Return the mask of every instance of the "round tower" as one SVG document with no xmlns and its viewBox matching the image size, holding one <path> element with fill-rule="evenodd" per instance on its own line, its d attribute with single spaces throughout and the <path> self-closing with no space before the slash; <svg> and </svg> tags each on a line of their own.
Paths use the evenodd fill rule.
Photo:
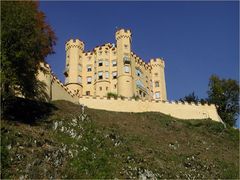
<svg viewBox="0 0 240 180">
<path fill-rule="evenodd" d="M 166 101 L 167 99 L 166 87 L 165 78 L 165 64 L 163 60 L 164 59 L 158 58 L 154 59 L 151 59 L 150 61 L 150 65 L 152 68 L 151 73 L 152 77 L 153 89 L 153 99 L 157 100 L 161 100 Z"/>
<path fill-rule="evenodd" d="M 67 41 L 65 45 L 66 57 L 66 66 L 64 74 L 65 76 L 65 84 L 73 93 L 81 96 L 82 94 L 82 56 L 84 49 L 84 43 L 78 39 L 74 40 L 72 39 L 68 41 Z"/>
<path fill-rule="evenodd" d="M 118 75 L 117 79 L 118 79 L 117 85 L 117 89 L 118 95 L 126 97 L 131 97 L 134 95 L 133 88 L 133 75 L 134 71 L 132 67 L 131 56 L 131 31 L 129 30 L 120 29 L 115 33 L 117 48 L 117 63 Z"/>
</svg>

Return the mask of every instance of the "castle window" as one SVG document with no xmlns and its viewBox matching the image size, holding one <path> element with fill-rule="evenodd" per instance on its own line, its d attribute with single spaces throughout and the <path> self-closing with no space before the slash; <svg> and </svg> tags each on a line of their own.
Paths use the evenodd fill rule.
<svg viewBox="0 0 240 180">
<path fill-rule="evenodd" d="M 87 72 L 91 72 L 92 70 L 92 69 L 91 65 L 88 65 L 87 68 Z"/>
<path fill-rule="evenodd" d="M 155 99 L 160 99 L 160 92 L 156 92 L 155 95 Z"/>
<path fill-rule="evenodd" d="M 78 76 L 78 80 L 77 78 L 78 83 L 82 83 L 82 77 L 80 76 Z"/>
<path fill-rule="evenodd" d="M 106 87 L 106 91 L 108 91 L 108 87 Z"/>
<path fill-rule="evenodd" d="M 82 69 L 82 67 L 79 63 L 78 65 L 78 69 L 81 73 Z"/>
<path fill-rule="evenodd" d="M 116 72 L 112 72 L 113 79 L 117 79 L 117 72 L 115 71 Z"/>
<path fill-rule="evenodd" d="M 109 65 L 109 61 L 107 59 L 105 62 L 105 66 L 108 67 Z"/>
<path fill-rule="evenodd" d="M 136 86 L 140 88 L 144 88 L 144 87 L 143 83 L 139 80 L 136 81 Z"/>
<path fill-rule="evenodd" d="M 123 58 L 124 64 L 130 64 L 131 63 L 129 57 L 128 56 L 124 56 Z"/>
<path fill-rule="evenodd" d="M 103 61 L 101 59 L 98 63 L 99 68 L 101 66 L 103 66 Z"/>
<path fill-rule="evenodd" d="M 124 46 L 125 49 L 128 49 L 128 45 L 126 43 Z"/>
<path fill-rule="evenodd" d="M 115 60 L 112 61 L 112 65 L 113 67 L 117 66 L 117 61 Z"/>
<path fill-rule="evenodd" d="M 102 91 L 102 87 L 99 87 L 99 90 Z"/>
<path fill-rule="evenodd" d="M 130 67 L 128 66 L 124 66 L 124 71 L 125 73 L 129 73 L 130 71 Z"/>
<path fill-rule="evenodd" d="M 106 56 L 108 53 L 106 50 L 105 52 Z"/>
<path fill-rule="evenodd" d="M 157 80 L 155 83 L 155 87 L 159 87 L 159 82 Z"/>
<path fill-rule="evenodd" d="M 140 77 L 142 76 L 142 72 L 138 69 L 136 69 L 136 75 Z"/>
<path fill-rule="evenodd" d="M 114 83 L 114 89 L 118 88 L 117 87 L 116 83 L 115 85 Z"/>
<path fill-rule="evenodd" d="M 116 51 L 113 51 L 113 54 L 116 55 Z"/>
<path fill-rule="evenodd" d="M 158 76 L 158 73 L 153 74 L 156 76 Z"/>
<path fill-rule="evenodd" d="M 105 73 L 105 78 L 108 79 L 109 77 L 109 72 L 107 70 Z"/>
<path fill-rule="evenodd" d="M 87 84 L 91 84 L 92 80 L 92 77 L 87 77 Z"/>
<path fill-rule="evenodd" d="M 89 96 L 90 96 L 90 91 L 86 91 L 86 95 Z"/>
<path fill-rule="evenodd" d="M 103 79 L 103 72 L 98 72 L 98 79 Z"/>
</svg>

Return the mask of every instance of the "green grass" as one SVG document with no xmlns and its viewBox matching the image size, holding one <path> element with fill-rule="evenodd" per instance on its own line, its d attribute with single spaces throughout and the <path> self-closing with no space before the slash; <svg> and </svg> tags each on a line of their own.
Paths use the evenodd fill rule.
<svg viewBox="0 0 240 180">
<path fill-rule="evenodd" d="M 81 112 L 80 106 L 64 101 L 57 101 L 50 104 L 44 104 L 48 107 L 51 107 L 51 111 L 48 111 L 47 115 L 40 115 L 34 124 L 30 123 L 21 116 L 20 122 L 15 115 L 14 120 L 5 119 L 1 121 L 1 155 L 2 159 L 1 166 L 1 178 L 17 178 L 22 177 L 31 179 L 36 178 L 40 179 L 44 178 L 111 179 L 117 178 L 121 179 L 132 178 L 164 178 L 199 179 L 203 178 L 212 179 L 239 179 L 239 131 L 230 127 L 226 128 L 221 124 L 208 119 L 204 120 L 181 120 L 159 113 L 152 112 L 144 113 L 129 113 L 111 112 L 102 110 L 86 109 L 87 118 L 83 121 L 80 116 Z M 44 106 L 43 103 L 37 106 Z"/>
</svg>

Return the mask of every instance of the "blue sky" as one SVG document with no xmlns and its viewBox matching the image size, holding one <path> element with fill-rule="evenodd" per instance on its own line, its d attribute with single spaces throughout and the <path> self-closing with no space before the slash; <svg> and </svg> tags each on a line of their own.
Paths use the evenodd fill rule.
<svg viewBox="0 0 240 180">
<path fill-rule="evenodd" d="M 57 35 L 58 39 L 54 55 L 50 55 L 47 59 L 56 75 L 64 82 L 63 72 L 65 63 L 65 51 L 64 46 L 66 41 L 71 38 L 79 38 L 85 42 L 85 50 L 90 50 L 97 46 L 108 42 L 115 43 L 115 39 L 114 35 L 116 27 L 130 29 L 132 30 L 132 50 L 146 61 L 151 58 L 164 57 L 166 66 L 165 71 L 168 98 L 170 100 L 176 100 L 194 91 L 201 98 L 207 97 L 208 82 L 209 78 L 212 74 L 216 74 L 223 78 L 229 78 L 238 79 L 239 57 L 239 1 L 231 2 L 225 1 L 213 2 L 203 1 L 199 2 L 189 1 L 176 2 L 172 1 L 134 2 L 88 2 L 74 1 L 70 2 L 64 1 L 57 2 L 51 1 L 40 1 L 40 9 L 47 15 L 47 21 L 52 27 Z"/>
</svg>

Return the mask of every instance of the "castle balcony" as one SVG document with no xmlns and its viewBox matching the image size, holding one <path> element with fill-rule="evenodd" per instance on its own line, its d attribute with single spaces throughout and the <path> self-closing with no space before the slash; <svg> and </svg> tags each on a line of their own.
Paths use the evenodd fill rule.
<svg viewBox="0 0 240 180">
<path fill-rule="evenodd" d="M 131 64 L 130 58 L 125 56 L 126 57 L 123 57 L 124 64 Z"/>
</svg>

